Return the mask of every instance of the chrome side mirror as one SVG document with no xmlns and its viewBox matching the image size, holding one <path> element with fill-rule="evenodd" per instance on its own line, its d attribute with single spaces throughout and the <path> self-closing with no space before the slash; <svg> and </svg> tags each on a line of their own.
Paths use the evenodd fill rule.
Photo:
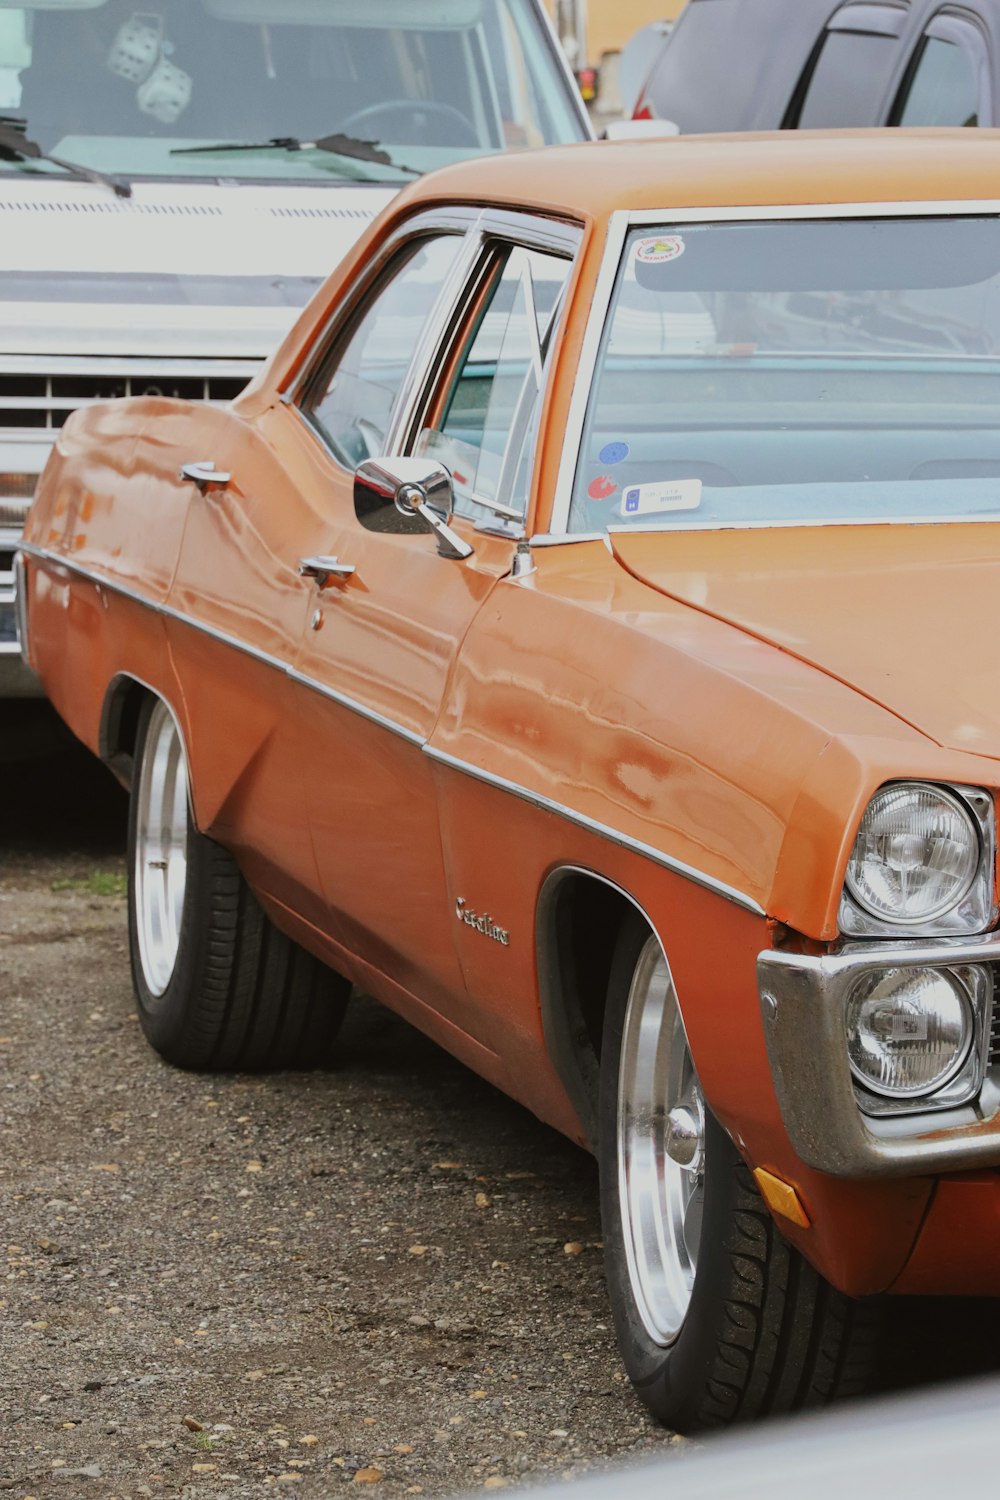
<svg viewBox="0 0 1000 1500">
<path fill-rule="evenodd" d="M 433 531 L 438 536 L 438 553 L 449 558 L 465 559 L 475 551 L 447 525 L 451 519 L 454 501 L 453 480 L 447 469 L 426 459 L 416 458 L 380 458 L 365 460 L 355 471 L 354 497 L 357 517 L 367 529 L 383 532 L 409 533 Z"/>
</svg>

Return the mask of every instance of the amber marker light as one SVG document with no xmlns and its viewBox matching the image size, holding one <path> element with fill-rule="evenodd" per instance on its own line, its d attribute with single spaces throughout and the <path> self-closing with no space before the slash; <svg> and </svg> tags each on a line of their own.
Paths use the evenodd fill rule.
<svg viewBox="0 0 1000 1500">
<path fill-rule="evenodd" d="M 794 1188 L 789 1184 L 763 1168 L 755 1168 L 753 1175 L 762 1196 L 770 1209 L 799 1227 L 806 1229 L 811 1228 L 811 1221 Z"/>
</svg>

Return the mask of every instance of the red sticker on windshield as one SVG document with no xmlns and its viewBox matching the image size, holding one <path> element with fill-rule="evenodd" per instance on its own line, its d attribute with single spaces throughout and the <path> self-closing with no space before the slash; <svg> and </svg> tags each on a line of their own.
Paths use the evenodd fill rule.
<svg viewBox="0 0 1000 1500">
<path fill-rule="evenodd" d="M 587 493 L 590 498 L 596 500 L 606 500 L 617 492 L 618 486 L 614 480 L 608 475 L 601 475 L 589 484 Z"/>
</svg>

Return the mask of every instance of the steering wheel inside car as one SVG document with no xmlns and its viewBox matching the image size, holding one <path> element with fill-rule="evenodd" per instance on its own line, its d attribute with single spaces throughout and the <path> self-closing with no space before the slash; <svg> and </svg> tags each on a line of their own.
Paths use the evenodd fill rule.
<svg viewBox="0 0 1000 1500">
<path fill-rule="evenodd" d="M 455 106 L 442 101 L 397 99 L 385 101 L 363 107 L 341 120 L 335 128 L 345 134 L 374 133 L 381 143 L 384 137 L 420 146 L 455 145 L 479 146 L 480 141 L 473 123 Z"/>
</svg>

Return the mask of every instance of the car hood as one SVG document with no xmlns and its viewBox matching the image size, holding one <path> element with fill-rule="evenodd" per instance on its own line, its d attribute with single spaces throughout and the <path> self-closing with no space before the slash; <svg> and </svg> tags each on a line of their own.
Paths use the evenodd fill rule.
<svg viewBox="0 0 1000 1500">
<path fill-rule="evenodd" d="M 131 199 L 116 198 L 108 188 L 84 182 L 17 177 L 0 181 L 0 356 L 69 355 L 259 358 L 269 355 L 307 300 L 397 191 L 395 184 L 294 186 L 223 183 L 135 183 Z"/>
<path fill-rule="evenodd" d="M 614 534 L 611 541 L 617 559 L 633 575 L 659 591 L 753 634 L 849 685 L 946 748 L 1000 757 L 1000 653 L 994 633 L 1000 589 L 1000 524 L 899 524 L 779 528 L 757 530 Z"/>
</svg>

